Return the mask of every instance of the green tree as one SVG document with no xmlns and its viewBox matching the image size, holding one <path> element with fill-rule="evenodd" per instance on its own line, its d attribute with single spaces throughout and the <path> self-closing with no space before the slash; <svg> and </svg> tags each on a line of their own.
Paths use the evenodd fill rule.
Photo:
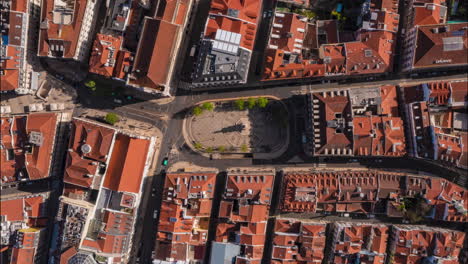
<svg viewBox="0 0 468 264">
<path fill-rule="evenodd" d="M 257 103 L 257 100 L 254 98 L 249 98 L 247 102 L 247 105 L 248 109 L 253 109 Z"/>
<path fill-rule="evenodd" d="M 108 124 L 113 125 L 119 121 L 120 121 L 120 117 L 117 114 L 113 113 L 108 113 L 107 115 L 106 113 L 105 120 Z"/>
<path fill-rule="evenodd" d="M 197 106 L 192 109 L 192 114 L 196 116 L 198 116 L 202 114 L 203 113 L 203 109 L 201 107 Z"/>
<path fill-rule="evenodd" d="M 248 150 L 248 148 L 246 144 L 242 144 L 241 147 L 241 151 L 243 152 L 247 152 Z"/>
<path fill-rule="evenodd" d="M 234 102 L 236 107 L 237 107 L 238 110 L 244 110 L 245 104 L 245 100 L 243 99 L 239 99 Z"/>
<path fill-rule="evenodd" d="M 86 82 L 85 85 L 87 87 L 91 89 L 96 87 L 96 85 L 95 81 L 90 80 Z"/>
<path fill-rule="evenodd" d="M 202 104 L 202 108 L 206 110 L 211 111 L 214 109 L 214 104 L 211 102 L 206 102 Z"/>
<path fill-rule="evenodd" d="M 267 106 L 268 102 L 269 102 L 267 98 L 263 97 L 262 97 L 258 99 L 257 103 L 260 108 L 265 108 Z"/>
<path fill-rule="evenodd" d="M 198 142 L 194 142 L 194 146 L 196 150 L 201 150 L 203 148 L 202 144 Z"/>
<path fill-rule="evenodd" d="M 207 153 L 212 153 L 213 152 L 213 148 L 212 147 L 208 147 L 206 150 Z"/>
<path fill-rule="evenodd" d="M 219 152 L 225 152 L 226 151 L 226 147 L 224 146 L 219 146 L 218 149 Z"/>
</svg>

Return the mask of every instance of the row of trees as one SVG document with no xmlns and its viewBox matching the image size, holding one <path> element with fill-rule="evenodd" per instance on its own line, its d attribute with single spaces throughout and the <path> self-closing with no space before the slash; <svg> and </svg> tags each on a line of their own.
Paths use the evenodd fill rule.
<svg viewBox="0 0 468 264">
<path fill-rule="evenodd" d="M 236 151 L 237 148 L 233 146 L 232 146 L 228 148 L 224 146 L 213 147 L 209 147 L 205 148 L 204 147 L 201 143 L 197 142 L 194 142 L 194 147 L 195 149 L 200 151 L 203 150 L 208 153 L 217 152 L 222 153 L 227 151 L 228 150 L 233 152 Z M 246 144 L 242 144 L 240 147 L 241 152 L 246 152 L 248 151 L 248 147 Z"/>
<path fill-rule="evenodd" d="M 205 110 L 208 111 L 213 111 L 215 107 L 214 103 L 210 102 L 206 102 L 199 106 L 195 106 L 192 110 L 192 114 L 196 116 L 198 116 L 202 114 Z"/>
<path fill-rule="evenodd" d="M 247 100 L 243 99 L 238 99 L 235 101 L 234 102 L 235 107 L 239 110 L 244 110 L 246 106 L 248 109 L 252 109 L 257 106 L 261 108 L 265 108 L 268 104 L 268 99 L 264 97 L 261 97 L 257 98 L 248 98 Z"/>
<path fill-rule="evenodd" d="M 265 108 L 268 105 L 269 101 L 267 98 L 263 97 L 258 97 L 260 98 L 248 98 L 247 100 L 243 99 L 238 99 L 234 101 L 234 106 L 239 110 L 243 110 L 247 107 L 248 109 L 252 109 L 257 106 L 261 108 Z M 192 114 L 196 116 L 202 115 L 201 114 L 205 111 L 213 111 L 216 105 L 212 102 L 206 102 L 193 108 L 192 109 Z"/>
</svg>

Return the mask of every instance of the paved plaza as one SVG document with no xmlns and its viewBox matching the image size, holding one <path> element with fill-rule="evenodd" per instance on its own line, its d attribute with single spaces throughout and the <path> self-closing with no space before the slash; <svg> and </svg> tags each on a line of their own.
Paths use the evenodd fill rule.
<svg viewBox="0 0 468 264">
<path fill-rule="evenodd" d="M 274 107 L 284 107 L 278 102 L 272 102 L 265 108 L 256 107 L 252 109 L 237 110 L 230 101 L 217 105 L 213 111 L 204 111 L 201 115 L 188 117 L 186 129 L 189 137 L 188 141 L 194 144 L 201 145 L 204 150 L 210 149 L 216 152 L 221 146 L 225 149 L 221 152 L 232 153 L 248 152 L 251 153 L 268 153 L 276 151 L 286 144 L 286 140 L 287 128 L 281 126 L 280 123 L 273 117 L 271 109 Z"/>
</svg>

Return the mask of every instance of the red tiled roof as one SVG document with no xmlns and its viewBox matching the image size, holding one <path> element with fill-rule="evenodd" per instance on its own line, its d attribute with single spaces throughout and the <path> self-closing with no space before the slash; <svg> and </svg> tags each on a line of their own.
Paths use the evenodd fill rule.
<svg viewBox="0 0 468 264">
<path fill-rule="evenodd" d="M 257 0 L 212 0 L 211 5 L 210 14 L 215 14 L 220 15 L 229 16 L 228 10 L 238 10 L 238 14 L 236 18 L 240 20 L 243 20 L 253 24 L 257 24 L 261 3 L 261 1 Z"/>
<path fill-rule="evenodd" d="M 9 182 L 16 181 L 19 174 L 20 173 L 32 180 L 41 179 L 49 176 L 51 159 L 55 138 L 57 122 L 57 115 L 54 113 L 32 113 L 25 116 L 16 116 L 9 118 L 5 117 L 1 119 L 2 143 L 5 148 L 0 151 L 1 165 L 0 163 L 2 181 Z M 28 136 L 30 137 L 33 132 L 39 132 L 39 143 L 29 142 Z M 13 156 L 9 161 L 7 151 L 11 151 Z"/>
<path fill-rule="evenodd" d="M 165 86 L 169 85 L 171 70 L 173 66 L 176 53 L 175 49 L 179 40 L 179 35 L 185 22 L 185 19 L 188 15 L 189 0 L 165 0 L 159 1 L 154 18 L 145 18 L 142 35 L 139 42 L 132 73 L 129 77 L 128 82 L 131 85 L 159 90 L 163 90 Z"/>
<path fill-rule="evenodd" d="M 354 154 L 361 156 L 371 155 L 374 156 L 402 156 L 406 154 L 406 149 L 403 122 L 401 118 L 397 117 L 385 117 L 363 116 L 354 117 L 353 121 L 354 125 Z"/>
<path fill-rule="evenodd" d="M 273 187 L 274 174 L 264 175 L 252 175 L 236 174 L 232 174 L 228 175 L 228 179 L 226 185 L 225 199 L 249 199 L 258 201 L 261 204 L 265 204 L 269 205 L 271 201 L 271 198 Z M 227 195 L 227 193 L 231 193 L 233 195 Z"/>
<path fill-rule="evenodd" d="M 110 161 L 107 170 L 103 186 L 112 190 L 120 192 L 124 192 L 139 193 L 144 171 L 146 161 L 150 143 L 149 140 L 143 139 L 133 138 L 129 136 L 121 134 L 118 134 L 115 139 Z"/>
<path fill-rule="evenodd" d="M 28 1 L 26 0 L 16 0 L 11 2 L 11 9 L 12 11 L 16 11 L 26 13 L 28 4 Z"/>
<path fill-rule="evenodd" d="M 359 74 L 381 73 L 392 71 L 393 51 L 396 37 L 394 33 L 386 31 L 373 31 L 361 33 L 360 37 L 361 41 L 355 42 L 349 42 L 345 43 L 346 57 L 346 75 Z"/>
<path fill-rule="evenodd" d="M 205 31 L 205 38 L 210 39 L 214 39 L 216 34 L 219 29 L 240 34 L 241 35 L 240 46 L 244 48 L 249 50 L 253 50 L 254 43 L 256 34 L 256 24 L 252 24 L 244 21 L 233 19 L 229 17 L 221 16 L 210 16 L 208 19 Z"/>
<path fill-rule="evenodd" d="M 72 131 L 64 177 L 64 182 L 88 188 L 90 187 L 93 181 L 93 176 L 95 175 L 98 168 L 98 163 L 101 162 L 105 163 L 107 160 L 115 131 L 112 129 L 83 120 L 78 119 L 74 119 L 72 123 Z"/>
<path fill-rule="evenodd" d="M 93 160 L 104 162 L 106 162 L 115 131 L 113 129 L 83 120 L 78 119 L 74 119 L 72 123 L 72 134 L 71 138 L 74 138 L 70 142 L 70 146 L 74 151 L 80 155 Z M 90 145 L 91 149 L 89 153 L 83 153 L 82 148 L 84 144 Z"/>
<path fill-rule="evenodd" d="M 295 63 L 283 64 L 284 60 L 283 59 L 285 54 L 280 50 L 271 49 L 267 49 L 265 55 L 266 59 L 265 64 L 264 77 L 263 75 L 264 80 L 271 79 L 287 79 L 307 77 L 312 77 L 323 76 L 325 72 L 325 65 L 317 63 L 311 63 L 311 61 L 304 61 L 301 63 Z"/>
<path fill-rule="evenodd" d="M 117 62 L 117 57 L 120 51 L 121 46 L 123 39 L 120 35 L 119 37 L 114 37 L 110 35 L 97 34 L 91 51 L 91 55 L 89 61 L 89 71 L 93 73 L 99 74 L 108 77 L 114 76 L 114 71 L 116 70 Z"/>
<path fill-rule="evenodd" d="M 129 78 L 129 84 L 156 89 L 161 89 L 162 86 L 166 85 L 170 77 L 168 75 L 172 63 L 173 65 L 174 50 L 177 39 L 177 35 L 179 34 L 180 26 L 163 20 L 147 18 L 146 17 L 143 30 L 135 60 L 133 71 Z M 158 64 L 158 68 L 154 66 Z"/>
<path fill-rule="evenodd" d="M 450 98 L 452 107 L 468 106 L 468 81 L 455 81 L 450 83 L 451 89 L 451 94 Z"/>
<path fill-rule="evenodd" d="M 22 55 L 20 51 L 17 51 L 14 46 L 8 45 L 6 48 L 6 56 L 2 60 L 0 64 L 1 71 L 0 72 L 0 91 L 10 91 L 19 88 L 19 81 L 20 75 L 19 77 L 20 71 L 18 61 L 22 59 Z"/>
<path fill-rule="evenodd" d="M 92 160 L 84 159 L 76 152 L 69 152 L 67 156 L 66 169 L 65 168 L 64 182 L 69 183 L 83 187 L 90 187 L 93 181 L 93 177 L 88 176 L 93 175 L 97 172 L 98 167 Z"/>
<path fill-rule="evenodd" d="M 338 25 L 336 20 L 318 20 L 317 23 L 317 34 L 326 36 L 326 41 L 323 43 L 319 43 L 319 45 L 322 44 L 331 44 L 338 43 Z"/>
<path fill-rule="evenodd" d="M 425 1 L 415 1 L 413 5 L 414 13 L 414 25 L 424 25 L 445 24 L 446 20 L 447 7 L 440 4 L 447 4 L 442 0 L 427 0 Z"/>
<path fill-rule="evenodd" d="M 10 264 L 34 264 L 34 260 L 36 248 L 19 248 L 13 247 Z"/>
<path fill-rule="evenodd" d="M 124 250 L 126 244 L 129 238 L 128 234 L 122 234 L 116 235 L 104 233 L 99 233 L 97 240 L 91 240 L 86 237 L 83 241 L 82 246 L 86 248 L 93 249 L 100 252 L 104 253 L 113 254 L 122 254 Z"/>
<path fill-rule="evenodd" d="M 299 173 L 288 173 L 284 176 L 282 201 L 280 207 L 283 212 L 314 212 L 326 211 L 333 212 L 337 211 L 344 212 L 367 213 L 373 213 L 373 208 L 378 199 L 387 199 L 389 192 L 395 192 L 399 191 L 399 182 L 403 174 L 374 171 L 328 171 L 326 172 L 315 172 L 307 174 Z"/>
<path fill-rule="evenodd" d="M 276 219 L 275 226 L 275 232 L 273 240 L 273 246 L 272 259 L 279 261 L 282 263 L 298 264 L 303 262 L 312 263 L 321 262 L 324 258 L 326 224 L 314 223 L 306 223 L 292 220 L 280 219 Z"/>
<path fill-rule="evenodd" d="M 405 226 L 395 226 L 396 239 L 395 258 L 395 263 L 400 264 L 410 263 L 409 258 L 412 264 L 422 262 L 426 255 L 432 255 L 436 257 L 444 259 L 444 258 L 451 259 L 458 261 L 458 256 L 463 246 L 463 240 L 466 235 L 462 232 L 445 229 L 431 229 L 417 228 Z M 407 241 L 412 241 L 412 243 L 407 243 Z"/>
<path fill-rule="evenodd" d="M 112 76 L 119 79 L 125 79 L 129 71 L 129 70 L 133 63 L 133 59 L 132 55 L 129 51 L 123 50 L 119 50 L 117 53 L 116 63 Z"/>
<path fill-rule="evenodd" d="M 104 211 L 103 221 L 102 221 L 105 225 L 104 229 L 103 227 L 103 232 L 115 234 L 128 234 L 130 231 L 133 224 L 133 215 L 126 213 L 107 210 Z"/>
<path fill-rule="evenodd" d="M 73 246 L 65 251 L 60 255 L 60 264 L 68 264 L 70 259 L 75 255 L 77 254 L 77 251 Z"/>
<path fill-rule="evenodd" d="M 158 246 L 158 250 L 154 251 L 156 252 L 156 259 L 165 260 L 169 259 L 170 260 L 179 260 L 184 261 L 187 259 L 188 255 L 188 245 L 186 244 L 174 244 L 161 242 Z"/>
<path fill-rule="evenodd" d="M 464 65 L 468 64 L 468 34 L 466 29 L 468 23 L 456 23 L 458 24 L 433 25 L 421 26 L 417 27 L 417 36 L 414 54 L 413 68 L 438 67 L 457 65 Z"/>
<path fill-rule="evenodd" d="M 176 204 L 163 201 L 161 207 L 159 221 L 159 232 L 180 233 L 192 233 L 193 219 L 189 218 L 185 219 L 181 218 L 183 209 L 181 205 Z"/>
<path fill-rule="evenodd" d="M 338 148 L 341 154 L 349 153 L 353 145 L 353 131 L 350 129 L 349 124 L 352 120 L 351 113 L 351 106 L 346 91 L 340 91 L 337 93 L 334 91 L 330 92 L 316 93 L 312 95 L 313 101 L 318 100 L 313 104 L 319 106 L 313 110 L 319 112 L 314 114 L 314 131 L 319 128 L 319 132 L 314 132 L 314 146 L 315 144 L 314 153 L 317 155 L 325 155 L 338 153 Z M 342 122 L 343 126 L 341 129 L 331 124 L 329 126 L 327 122 L 334 120 L 337 122 Z"/>
<path fill-rule="evenodd" d="M 45 202 L 42 196 L 36 196 L 34 197 L 29 197 L 24 199 L 24 203 L 26 214 L 27 212 L 28 217 L 36 218 L 44 216 L 46 216 L 45 212 L 41 211 L 41 206 L 43 206 L 44 202 Z"/>
<path fill-rule="evenodd" d="M 61 25 L 53 23 L 54 17 L 54 0 L 42 0 L 41 9 L 41 25 L 39 33 L 39 47 L 38 56 L 48 56 L 51 51 L 51 45 L 63 45 L 63 58 L 72 58 L 75 56 L 81 29 L 85 13 L 86 5 L 89 0 L 78 0 L 74 1 L 74 9 L 72 17 L 72 22 L 68 25 L 63 24 Z"/>
<path fill-rule="evenodd" d="M 257 26 L 261 8 L 261 1 L 257 0 L 213 0 L 211 3 L 210 15 L 205 28 L 205 37 L 213 40 L 217 30 L 220 29 L 240 34 L 241 36 L 240 46 L 252 51 L 256 36 Z M 228 10 L 236 10 L 238 13 L 236 17 L 230 16 Z"/>
<path fill-rule="evenodd" d="M 276 35 L 279 37 L 270 37 L 269 45 L 277 46 L 277 48 L 288 52 L 301 53 L 293 51 L 298 49 L 295 45 L 302 46 L 301 42 L 302 42 L 305 36 L 306 21 L 305 17 L 292 13 L 275 13 L 284 15 L 283 17 L 275 16 L 273 22 L 275 24 L 282 25 L 282 27 L 272 27 L 271 33 Z M 299 52 L 301 49 L 299 47 Z"/>
<path fill-rule="evenodd" d="M 338 230 L 338 234 L 337 238 L 334 242 L 334 251 L 335 255 L 334 259 L 334 263 L 347 263 L 346 259 L 352 255 L 358 253 L 364 257 L 367 255 L 374 255 L 385 258 L 388 236 L 388 227 L 383 225 L 361 224 L 337 224 L 334 228 Z M 367 254 L 365 248 L 370 249 Z M 371 236 L 372 236 L 372 239 L 366 239 Z"/>
<path fill-rule="evenodd" d="M 1 208 L 0 213 L 1 215 L 6 216 L 7 221 L 22 221 L 25 219 L 23 214 L 24 206 L 23 199 L 13 199 L 15 200 L 11 200 L 1 201 L 0 204 Z"/>
<path fill-rule="evenodd" d="M 54 143 L 57 125 L 57 115 L 54 113 L 34 113 L 27 116 L 26 131 L 29 135 L 33 132 L 39 132 L 42 138 L 42 142 L 41 146 L 33 145 L 32 154 L 26 154 L 26 168 L 31 180 L 41 179 L 49 176 L 51 157 L 53 153 Z"/>
</svg>

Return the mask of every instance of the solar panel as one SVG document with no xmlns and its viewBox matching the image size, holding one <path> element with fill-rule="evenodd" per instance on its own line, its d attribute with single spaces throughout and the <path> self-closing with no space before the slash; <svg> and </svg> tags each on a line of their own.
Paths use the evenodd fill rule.
<svg viewBox="0 0 468 264">
<path fill-rule="evenodd" d="M 463 50 L 463 38 L 461 37 L 445 37 L 447 38 L 443 38 L 443 51 L 454 51 Z"/>
<path fill-rule="evenodd" d="M 237 33 L 218 29 L 215 36 L 215 40 L 213 42 L 213 49 L 216 50 L 225 52 L 230 53 L 237 54 L 241 37 L 241 35 Z"/>
<path fill-rule="evenodd" d="M 451 34 L 453 36 L 464 36 L 465 32 L 464 30 L 459 30 L 457 31 L 452 31 Z"/>
</svg>

